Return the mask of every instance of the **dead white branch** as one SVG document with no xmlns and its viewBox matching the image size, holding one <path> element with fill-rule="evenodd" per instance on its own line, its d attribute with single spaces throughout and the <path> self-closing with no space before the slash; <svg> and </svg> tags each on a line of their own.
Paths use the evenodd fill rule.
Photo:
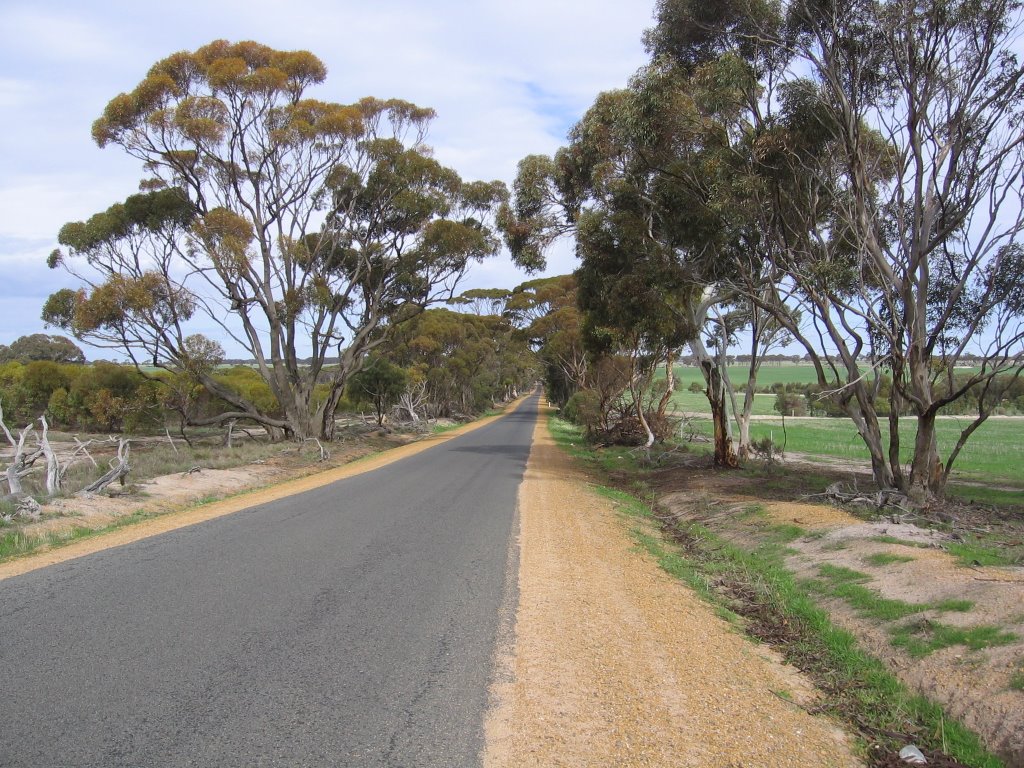
<svg viewBox="0 0 1024 768">
<path fill-rule="evenodd" d="M 45 415 L 38 418 L 41 424 L 42 432 L 39 438 L 39 449 L 43 454 L 46 460 L 46 486 L 47 494 L 52 496 L 60 492 L 62 487 L 63 473 L 57 456 L 52 448 L 48 439 L 48 424 Z"/>
<path fill-rule="evenodd" d="M 179 452 L 171 436 L 170 435 L 169 430 L 165 425 L 165 432 L 167 439 L 170 444 L 176 455 L 178 455 Z"/>
<path fill-rule="evenodd" d="M 100 478 L 78 492 L 78 496 L 99 492 L 116 480 L 124 484 L 123 478 L 127 475 L 130 470 L 128 459 L 130 448 L 130 441 L 123 439 L 119 439 L 118 450 L 116 461 L 112 459 L 110 463 L 111 469 Z"/>
<path fill-rule="evenodd" d="M 83 453 L 88 458 L 95 468 L 99 468 L 98 464 L 88 450 L 88 446 L 92 444 L 95 440 L 90 440 L 83 443 L 76 437 L 74 438 L 76 445 L 76 451 L 74 452 L 73 457 L 77 456 L 79 453 Z"/>
<path fill-rule="evenodd" d="M 315 442 L 319 448 L 320 456 L 317 461 L 324 462 L 330 459 L 330 453 L 324 446 L 319 439 L 315 438 L 307 438 L 306 442 Z"/>
<path fill-rule="evenodd" d="M 25 444 L 27 436 L 34 430 L 30 424 L 18 433 L 20 437 L 16 440 L 6 425 L 3 415 L 2 403 L 0 403 L 0 425 L 7 440 L 15 451 L 11 463 L 5 470 L 6 477 L 11 495 L 23 493 L 21 479 L 31 471 L 36 460 L 43 454 L 40 450 L 26 455 Z"/>
</svg>

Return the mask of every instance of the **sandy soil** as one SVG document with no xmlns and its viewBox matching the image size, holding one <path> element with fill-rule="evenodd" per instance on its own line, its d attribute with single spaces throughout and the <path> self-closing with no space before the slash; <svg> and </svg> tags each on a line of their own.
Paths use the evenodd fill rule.
<svg viewBox="0 0 1024 768">
<path fill-rule="evenodd" d="M 834 621 L 855 633 L 872 654 L 884 660 L 905 683 L 943 705 L 946 711 L 983 736 L 991 750 L 1001 754 L 1013 766 L 1024 766 L 1024 692 L 1008 687 L 1012 674 L 1024 668 L 1024 568 L 963 567 L 942 548 L 949 538 L 935 530 L 881 522 L 868 523 L 848 515 L 845 520 L 825 526 L 821 535 L 797 540 L 792 546 L 799 553 L 787 559 L 789 567 L 802 576 L 815 577 L 822 563 L 850 568 L 872 576 L 864 585 L 887 598 L 913 603 L 937 602 L 949 599 L 970 600 L 974 605 L 967 613 L 926 611 L 913 617 L 914 621 L 926 620 L 959 627 L 994 626 L 1018 636 L 1017 643 L 976 650 L 954 645 L 917 660 L 891 645 L 887 626 L 858 616 L 844 601 L 831 601 L 827 604 Z M 867 557 L 881 553 L 914 558 L 909 561 L 872 567 Z M 773 519 L 793 520 L 792 510 L 782 503 L 768 506 Z M 879 536 L 892 537 L 906 543 L 895 544 L 876 541 Z M 802 509 L 799 518 L 809 517 Z"/>
<path fill-rule="evenodd" d="M 553 444 L 542 418 L 536 429 L 534 446 L 520 495 L 521 537 L 518 604 L 514 643 L 507 651 L 494 693 L 495 704 L 487 723 L 486 768 L 541 766 L 741 766 L 750 767 L 859 766 L 843 733 L 829 720 L 808 715 L 799 704 L 814 700 L 814 689 L 796 670 L 781 663 L 771 652 L 745 639 L 694 594 L 664 572 L 632 543 L 626 519 L 615 511 L 613 503 L 593 492 L 562 451 Z"/>
<path fill-rule="evenodd" d="M 729 473 L 697 471 L 685 482 L 686 490 L 670 491 L 664 486 L 660 502 L 669 512 L 698 520 L 729 540 L 751 544 L 757 541 L 756 527 L 764 521 L 736 514 L 753 503 L 759 503 L 772 523 L 800 526 L 808 534 L 789 545 L 795 551 L 786 564 L 798 577 L 819 578 L 821 564 L 846 567 L 871 576 L 863 585 L 886 598 L 913 603 L 937 602 L 948 599 L 967 599 L 975 605 L 968 612 L 938 612 L 930 610 L 896 622 L 882 622 L 862 616 L 842 599 L 824 601 L 834 622 L 852 632 L 869 652 L 884 661 L 909 687 L 926 695 L 982 736 L 989 748 L 1003 757 L 1009 766 L 1024 766 L 1024 692 L 1010 688 L 1011 677 L 1024 669 L 1024 568 L 961 566 L 943 547 L 950 542 L 950 535 L 930 528 L 882 520 L 866 521 L 828 505 L 764 500 L 751 493 L 743 478 L 731 483 Z M 1011 644 L 977 650 L 955 645 L 916 660 L 892 644 L 889 631 L 894 625 L 922 620 L 963 627 L 990 625 L 1015 634 L 1019 640 Z M 875 566 L 867 559 L 876 554 L 897 555 L 911 560 Z M 897 539 L 900 543 L 879 542 L 879 537 Z"/>
</svg>

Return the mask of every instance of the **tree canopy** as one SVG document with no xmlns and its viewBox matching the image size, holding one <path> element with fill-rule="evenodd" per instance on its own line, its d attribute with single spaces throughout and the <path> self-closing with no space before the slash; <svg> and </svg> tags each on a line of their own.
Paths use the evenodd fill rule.
<svg viewBox="0 0 1024 768">
<path fill-rule="evenodd" d="M 46 303 L 43 319 L 91 342 L 123 349 L 137 362 L 189 373 L 232 407 L 216 418 L 249 418 L 283 434 L 333 436 L 335 411 L 348 379 L 393 330 L 433 303 L 451 298 L 469 263 L 494 255 L 500 247 L 487 219 L 507 194 L 501 182 L 467 182 L 434 159 L 425 139 L 434 111 L 401 100 L 366 98 L 352 104 L 329 103 L 307 97 L 306 91 L 327 77 L 321 61 L 307 51 L 279 51 L 258 43 L 217 40 L 193 52 L 179 52 L 157 62 L 135 89 L 112 99 L 92 128 L 98 146 L 117 146 L 143 164 L 142 192 L 86 220 L 65 225 L 50 263 L 79 277 L 84 287 L 56 292 Z M 189 332 L 189 321 L 201 317 L 220 326 L 223 333 L 251 354 L 281 409 L 276 416 L 218 383 L 209 371 L 222 355 L 216 345 Z M 326 397 L 313 396 L 320 383 L 329 385 Z"/>
<path fill-rule="evenodd" d="M 724 349 L 744 326 L 761 335 L 751 355 L 753 377 L 758 351 L 784 337 L 803 346 L 817 371 L 819 393 L 853 420 L 870 453 L 876 483 L 926 497 L 941 492 L 959 451 L 1024 369 L 1022 226 L 1024 222 L 1024 69 L 1018 57 L 1023 4 L 1015 0 L 978 3 L 971 0 L 865 0 L 852 2 L 658 0 L 655 25 L 644 37 L 651 59 L 623 89 L 601 94 L 555 156 L 523 158 L 510 201 L 498 215 L 507 244 L 522 265 L 542 268 L 547 247 L 566 232 L 576 236 L 580 303 L 591 338 L 618 339 L 621 352 L 644 352 L 673 315 L 687 316 L 693 350 L 705 373 L 716 426 L 716 457 L 724 412 Z M 964 397 L 977 405 L 977 416 L 964 427 L 957 445 L 941 455 L 936 440 L 935 417 Z M 916 436 L 909 472 L 900 457 L 900 414 L 916 418 Z M 966 358 L 983 362 L 970 375 L 954 371 Z"/>
<path fill-rule="evenodd" d="M 85 356 L 82 350 L 69 339 L 58 335 L 33 334 L 20 337 L 8 345 L 0 345 L 0 363 L 15 361 L 25 363 L 33 361 L 50 361 L 60 363 L 85 363 Z"/>
</svg>

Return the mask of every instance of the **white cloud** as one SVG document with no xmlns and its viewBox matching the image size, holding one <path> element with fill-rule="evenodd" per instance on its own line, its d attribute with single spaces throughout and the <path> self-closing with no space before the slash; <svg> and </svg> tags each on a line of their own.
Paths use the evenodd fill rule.
<svg viewBox="0 0 1024 768">
<path fill-rule="evenodd" d="M 91 20 L 82 16 L 75 16 L 73 9 L 56 10 L 47 8 L 44 3 L 0 8 L 0 43 L 11 53 L 53 61 L 89 62 L 110 57 L 116 50 L 116 39 L 112 33 L 114 27 L 107 24 L 100 24 L 95 14 L 89 14 L 97 20 Z"/>
<path fill-rule="evenodd" d="M 77 174 L 25 176 L 0 179 L 0 238 L 28 241 L 46 240 L 56 244 L 56 236 L 61 226 L 69 221 L 82 220 L 107 207 L 135 191 L 129 179 Z"/>
</svg>

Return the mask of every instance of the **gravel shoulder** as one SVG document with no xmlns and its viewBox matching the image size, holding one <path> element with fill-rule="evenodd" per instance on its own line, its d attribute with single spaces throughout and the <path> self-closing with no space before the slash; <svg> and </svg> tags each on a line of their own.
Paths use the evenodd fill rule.
<svg viewBox="0 0 1024 768">
<path fill-rule="evenodd" d="M 491 711 L 486 724 L 485 768 L 540 766 L 759 766 L 763 768 L 861 765 L 851 749 L 850 739 L 830 720 L 809 715 L 800 705 L 814 699 L 814 687 L 793 668 L 782 664 L 772 652 L 744 638 L 687 588 L 670 577 L 634 545 L 626 519 L 615 511 L 614 502 L 596 493 L 569 457 L 553 443 L 542 412 L 520 495 L 519 597 L 513 642 L 501 655 Z"/>
</svg>

